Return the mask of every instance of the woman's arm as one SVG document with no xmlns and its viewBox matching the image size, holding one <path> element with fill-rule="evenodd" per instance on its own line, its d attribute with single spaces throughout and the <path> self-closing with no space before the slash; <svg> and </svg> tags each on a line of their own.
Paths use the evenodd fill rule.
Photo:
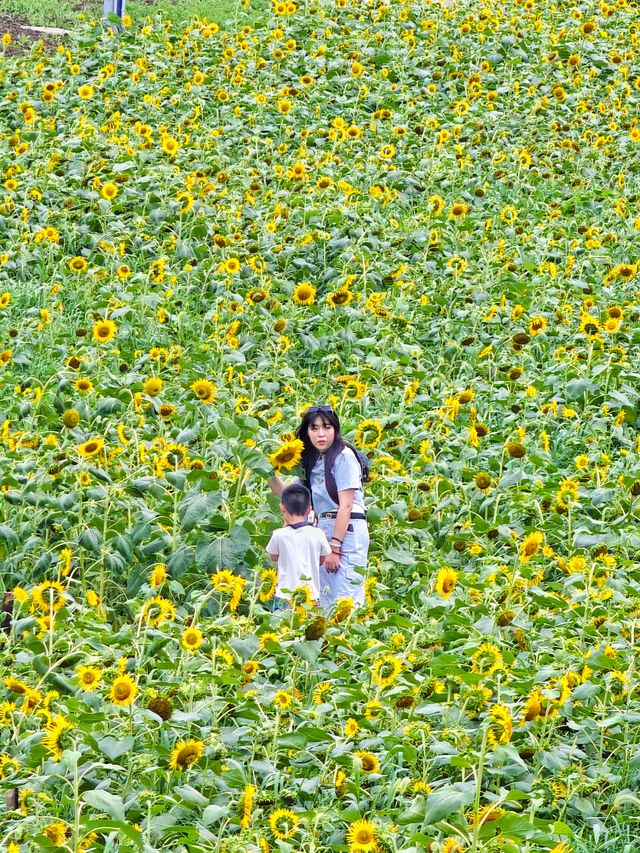
<svg viewBox="0 0 640 853">
<path fill-rule="evenodd" d="M 330 540 L 330 544 L 332 552 L 325 560 L 324 567 L 328 572 L 333 573 L 337 572 L 339 565 L 339 559 L 343 541 L 349 525 L 354 499 L 355 489 L 347 489 L 338 492 L 339 506 L 332 536 Z"/>
<path fill-rule="evenodd" d="M 280 477 L 276 474 L 268 479 L 268 484 L 271 490 L 276 496 L 281 497 L 285 484 Z"/>
</svg>

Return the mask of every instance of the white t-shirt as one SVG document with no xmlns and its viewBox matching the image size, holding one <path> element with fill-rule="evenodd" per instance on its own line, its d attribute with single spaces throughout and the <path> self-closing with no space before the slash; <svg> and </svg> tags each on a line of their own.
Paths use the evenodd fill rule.
<svg viewBox="0 0 640 853">
<path fill-rule="evenodd" d="M 287 526 L 274 531 L 266 549 L 269 556 L 277 556 L 278 576 L 276 591 L 277 596 L 287 599 L 296 588 L 307 585 L 311 591 L 314 600 L 319 600 L 321 587 L 320 578 L 320 557 L 330 555 L 331 549 L 326 534 L 319 528 L 309 525 L 296 528 Z"/>
</svg>

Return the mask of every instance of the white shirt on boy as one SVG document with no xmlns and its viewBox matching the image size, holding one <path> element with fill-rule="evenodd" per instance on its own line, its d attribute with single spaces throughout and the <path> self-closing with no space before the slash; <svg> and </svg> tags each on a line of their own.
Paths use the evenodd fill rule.
<svg viewBox="0 0 640 853">
<path fill-rule="evenodd" d="M 320 557 L 330 555 L 331 549 L 326 534 L 319 528 L 308 524 L 300 527 L 285 526 L 274 531 L 266 548 L 268 555 L 277 557 L 278 576 L 276 596 L 289 600 L 291 592 L 302 586 L 308 586 L 315 601 L 319 601 L 321 588 L 320 577 Z"/>
</svg>

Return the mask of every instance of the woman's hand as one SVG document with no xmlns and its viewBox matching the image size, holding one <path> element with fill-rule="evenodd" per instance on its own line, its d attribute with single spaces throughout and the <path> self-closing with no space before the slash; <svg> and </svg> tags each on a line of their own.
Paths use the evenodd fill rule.
<svg viewBox="0 0 640 853">
<path fill-rule="evenodd" d="M 332 553 L 325 557 L 323 565 L 327 572 L 333 574 L 337 572 L 339 568 L 339 563 L 340 559 L 339 554 L 332 551 Z"/>
</svg>

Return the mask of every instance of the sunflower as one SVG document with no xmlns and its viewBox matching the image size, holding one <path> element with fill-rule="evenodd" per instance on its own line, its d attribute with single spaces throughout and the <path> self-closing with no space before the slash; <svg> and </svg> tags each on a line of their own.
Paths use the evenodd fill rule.
<svg viewBox="0 0 640 853">
<path fill-rule="evenodd" d="M 284 690 L 280 690 L 276 692 L 274 702 L 278 709 L 283 710 L 288 710 L 293 703 L 293 699 L 290 693 Z"/>
<path fill-rule="evenodd" d="M 344 306 L 350 303 L 353 298 L 353 293 L 346 287 L 334 291 L 327 296 L 327 302 L 332 308 L 338 306 Z"/>
<path fill-rule="evenodd" d="M 369 774 L 379 772 L 380 766 L 378 758 L 370 752 L 359 750 L 354 753 L 354 763 L 358 764 L 362 772 Z"/>
<path fill-rule="evenodd" d="M 442 853 L 464 853 L 466 848 L 456 839 L 452 837 L 448 837 L 444 842 L 442 849 Z"/>
<path fill-rule="evenodd" d="M 488 741 L 491 746 L 509 743 L 512 737 L 513 723 L 509 710 L 504 704 L 495 704 L 488 710 L 488 727 L 487 731 Z"/>
<path fill-rule="evenodd" d="M 88 263 L 84 257 L 77 256 L 69 260 L 68 265 L 71 271 L 77 273 L 81 273 L 86 271 L 88 267 Z"/>
<path fill-rule="evenodd" d="M 350 616 L 353 611 L 355 604 L 354 600 L 349 597 L 341 597 L 336 602 L 335 610 L 331 620 L 332 624 L 339 624 L 345 621 Z"/>
<path fill-rule="evenodd" d="M 58 581 L 46 581 L 36 586 L 32 591 L 32 599 L 31 610 L 32 612 L 37 609 L 45 613 L 51 612 L 56 613 L 66 604 L 67 598 L 65 587 Z"/>
<path fill-rule="evenodd" d="M 477 673 L 488 676 L 492 674 L 496 671 L 503 668 L 503 659 L 500 650 L 494 645 L 490 643 L 483 643 L 471 657 L 471 671 Z"/>
<path fill-rule="evenodd" d="M 259 665 L 257 661 L 253 660 L 249 660 L 244 663 L 242 667 L 242 670 L 245 682 L 251 680 L 259 670 Z"/>
<path fill-rule="evenodd" d="M 171 753 L 170 764 L 171 769 L 184 771 L 198 761 L 204 752 L 204 742 L 197 740 L 187 740 L 178 743 Z"/>
<path fill-rule="evenodd" d="M 175 414 L 176 410 L 175 406 L 171 404 L 164 404 L 159 407 L 158 411 L 158 415 L 164 420 L 168 420 Z"/>
<path fill-rule="evenodd" d="M 299 817 L 295 813 L 289 809 L 283 808 L 275 811 L 269 817 L 269 824 L 271 831 L 277 840 L 285 840 L 293 837 L 297 831 L 300 821 Z"/>
<path fill-rule="evenodd" d="M 89 84 L 85 84 L 80 86 L 77 92 L 78 95 L 81 99 L 86 100 L 90 99 L 94 93 L 94 88 Z"/>
<path fill-rule="evenodd" d="M 140 617 L 142 622 L 146 624 L 150 627 L 157 627 L 167 621 L 174 621 L 176 617 L 176 609 L 172 602 L 160 596 L 156 596 L 146 601 L 142 609 Z"/>
<path fill-rule="evenodd" d="M 520 548 L 519 555 L 521 562 L 526 563 L 537 554 L 544 540 L 544 533 L 535 530 L 534 532 L 526 536 L 522 542 Z"/>
<path fill-rule="evenodd" d="M 295 304 L 305 306 L 314 304 L 316 295 L 316 288 L 308 282 L 302 282 L 295 287 L 292 295 L 292 299 Z"/>
<path fill-rule="evenodd" d="M 70 828 L 65 823 L 59 822 L 55 822 L 45 826 L 42 832 L 55 846 L 60 847 L 64 846 L 71 833 Z"/>
<path fill-rule="evenodd" d="M 294 467 L 300 462 L 304 448 L 303 442 L 296 438 L 291 438 L 283 442 L 279 448 L 268 456 L 270 464 L 277 470 L 283 469 L 288 470 Z"/>
<path fill-rule="evenodd" d="M 61 419 L 65 427 L 69 428 L 73 428 L 77 426 L 80 420 L 80 415 L 77 410 L 72 408 L 73 409 L 68 409 L 63 412 Z"/>
<path fill-rule="evenodd" d="M 162 586 L 167 581 L 167 566 L 163 563 L 156 563 L 149 577 L 149 584 L 151 588 L 157 588 Z"/>
<path fill-rule="evenodd" d="M 227 273 L 235 275 L 240 271 L 241 265 L 239 259 L 235 257 L 231 257 L 226 260 L 223 265 L 224 269 Z"/>
<path fill-rule="evenodd" d="M 373 683 L 379 684 L 381 688 L 386 688 L 394 683 L 402 670 L 403 666 L 402 661 L 396 656 L 392 654 L 386 654 L 375 661 L 372 670 L 372 677 Z"/>
<path fill-rule="evenodd" d="M 110 694 L 110 699 L 112 703 L 121 707 L 128 706 L 133 702 L 138 691 L 137 685 L 131 676 L 124 674 L 120 674 L 112 683 Z"/>
<path fill-rule="evenodd" d="M 356 431 L 354 443 L 361 449 L 365 450 L 376 448 L 381 439 L 383 432 L 383 428 L 379 421 L 368 419 L 361 422 Z"/>
<path fill-rule="evenodd" d="M 116 324 L 111 320 L 105 320 L 96 321 L 93 327 L 93 339 L 100 342 L 107 342 L 111 340 L 115 337 L 117 330 Z"/>
<path fill-rule="evenodd" d="M 77 449 L 79 454 L 84 458 L 89 458 L 97 455 L 102 452 L 105 446 L 105 443 L 103 439 L 99 437 L 95 437 L 79 445 Z"/>
<path fill-rule="evenodd" d="M 258 597 L 261 602 L 265 602 L 270 600 L 274 597 L 277 585 L 277 581 L 278 577 L 275 569 L 268 568 L 263 570 L 260 575 L 261 584 Z"/>
<path fill-rule="evenodd" d="M 253 785 L 248 783 L 245 787 L 241 802 L 241 812 L 240 825 L 243 830 L 249 828 L 251 821 L 251 815 L 253 807 L 253 801 L 257 788 Z"/>
<path fill-rule="evenodd" d="M 345 737 L 351 738 L 357 734 L 360 728 L 358 722 L 352 718 L 348 718 L 344 726 L 344 733 Z"/>
<path fill-rule="evenodd" d="M 85 666 L 81 665 L 76 668 L 76 672 L 79 683 L 83 691 L 91 691 L 95 689 L 102 679 L 102 675 L 100 669 L 94 666 Z"/>
<path fill-rule="evenodd" d="M 164 153 L 170 156 L 174 155 L 180 150 L 180 145 L 176 139 L 168 135 L 163 135 L 161 142 L 161 146 Z"/>
<path fill-rule="evenodd" d="M 256 288 L 251 290 L 246 294 L 246 298 L 249 303 L 253 305 L 256 305 L 267 300 L 269 295 L 267 290 L 263 288 Z"/>
<path fill-rule="evenodd" d="M 101 195 L 103 199 L 110 201 L 114 199 L 118 194 L 118 189 L 117 185 L 111 182 L 105 182 L 101 189 Z"/>
<path fill-rule="evenodd" d="M 45 728 L 45 734 L 42 741 L 43 745 L 55 760 L 59 760 L 62 756 L 65 747 L 62 742 L 63 735 L 75 727 L 71 722 L 61 715 L 54 715 L 49 718 Z"/>
<path fill-rule="evenodd" d="M 181 644 L 184 649 L 189 652 L 194 652 L 201 646 L 203 639 L 202 631 L 196 627 L 190 626 L 184 630 L 181 639 Z"/>
<path fill-rule="evenodd" d="M 143 391 L 147 396 L 154 397 L 158 396 L 161 392 L 163 388 L 163 380 L 157 377 L 149 377 L 143 384 Z"/>
<path fill-rule="evenodd" d="M 208 380 L 200 379 L 195 381 L 191 384 L 190 388 L 202 404 L 209 404 L 213 402 L 216 396 L 216 388 L 214 384 Z"/>
<path fill-rule="evenodd" d="M 93 389 L 93 383 L 89 379 L 85 377 L 81 377 L 74 382 L 74 387 L 80 394 L 85 395 L 90 393 Z"/>
<path fill-rule="evenodd" d="M 454 591 L 459 573 L 450 567 L 444 567 L 439 570 L 436 580 L 436 591 L 440 596 L 446 600 L 450 598 Z"/>
<path fill-rule="evenodd" d="M 374 853 L 377 849 L 376 828 L 374 823 L 364 819 L 360 819 L 351 824 L 348 829 L 346 835 L 346 839 L 349 844 L 350 853 Z"/>
<path fill-rule="evenodd" d="M 453 219 L 463 219 L 469 211 L 469 205 L 459 201 L 457 201 L 450 207 L 449 212 L 449 217 Z"/>
<path fill-rule="evenodd" d="M 535 336 L 545 331 L 548 325 L 547 321 L 544 317 L 538 316 L 534 316 L 531 320 L 528 326 L 528 330 L 530 335 Z"/>
</svg>

